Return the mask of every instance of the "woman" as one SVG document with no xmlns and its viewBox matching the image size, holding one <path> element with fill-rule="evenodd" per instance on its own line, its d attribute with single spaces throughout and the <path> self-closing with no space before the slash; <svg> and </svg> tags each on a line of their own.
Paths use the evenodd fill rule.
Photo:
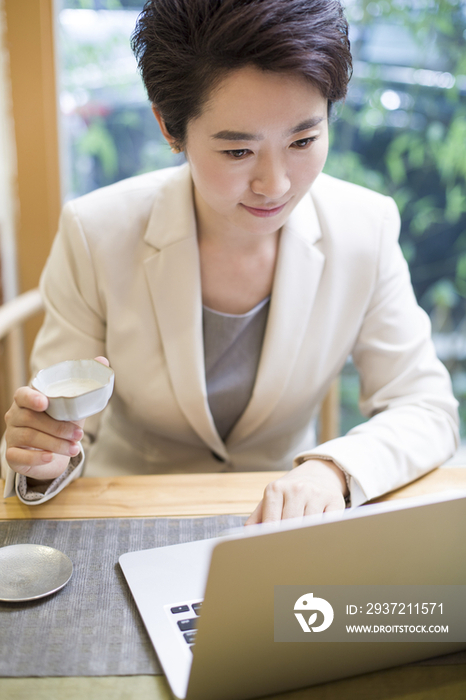
<svg viewBox="0 0 466 700">
<path fill-rule="evenodd" d="M 7 417 L 6 462 L 16 475 L 16 489 L 23 500 L 40 503 L 81 473 L 84 447 L 87 474 L 290 469 L 286 476 L 271 483 L 248 524 L 343 508 L 347 498 L 354 506 L 411 480 L 446 460 L 454 451 L 457 438 L 456 406 L 446 371 L 434 354 L 427 317 L 417 305 L 398 243 L 399 219 L 393 200 L 321 174 L 328 150 L 328 116 L 333 102 L 344 97 L 351 68 L 347 27 L 339 2 L 329 0 L 151 0 L 140 17 L 132 42 L 156 119 L 171 148 L 186 154 L 187 165 L 132 178 L 68 203 L 41 283 L 47 314 L 32 356 L 33 371 L 64 359 L 105 355 L 116 372 L 115 393 L 100 422 L 90 418 L 85 426 L 56 422 L 45 414 L 47 398 L 27 387 L 19 389 Z M 328 388 L 351 352 L 361 377 L 361 407 L 370 420 L 344 436 L 314 448 L 313 419 Z"/>
</svg>

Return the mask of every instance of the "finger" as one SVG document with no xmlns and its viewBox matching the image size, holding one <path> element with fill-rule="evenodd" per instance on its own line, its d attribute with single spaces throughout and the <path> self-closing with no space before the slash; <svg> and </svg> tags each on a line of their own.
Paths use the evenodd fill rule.
<svg viewBox="0 0 466 700">
<path fill-rule="evenodd" d="M 313 515 L 331 511 L 341 510 L 345 508 L 345 502 L 343 497 L 340 493 L 331 494 L 326 493 L 322 494 L 317 494 L 311 501 L 311 499 L 307 502 L 304 515 Z"/>
<path fill-rule="evenodd" d="M 41 412 L 46 410 L 48 406 L 48 399 L 44 394 L 29 387 L 21 387 L 14 393 L 14 401 L 19 408 L 26 408 L 37 412 Z"/>
<path fill-rule="evenodd" d="M 20 409 L 10 416 L 8 420 L 8 431 L 7 438 L 8 444 L 13 444 L 14 440 L 12 438 L 16 430 L 28 429 L 32 429 L 57 438 L 75 442 L 81 440 L 83 436 L 82 422 L 58 421 L 44 413 L 40 413 L 27 409 Z M 24 445 L 24 443 L 19 444 Z"/>
<path fill-rule="evenodd" d="M 6 435 L 8 444 L 13 444 L 10 438 L 11 432 L 11 428 L 18 427 L 31 427 L 54 436 L 72 441 L 78 441 L 82 439 L 83 435 L 84 420 L 74 422 L 68 421 L 57 421 L 49 416 L 44 412 L 48 405 L 48 399 L 40 392 L 34 390 L 29 387 L 22 387 L 15 392 L 15 400 L 5 416 L 5 420 L 7 425 L 7 433 Z"/>
<path fill-rule="evenodd" d="M 42 466 L 52 461 L 54 456 L 52 452 L 46 452 L 24 448 L 14 447 L 8 447 L 5 454 L 9 466 L 20 473 L 26 473 L 33 466 Z"/>
<path fill-rule="evenodd" d="M 338 495 L 328 503 L 325 507 L 324 512 L 328 512 L 335 511 L 345 510 L 346 506 L 345 499 Z"/>
<path fill-rule="evenodd" d="M 245 527 L 246 526 L 254 524 L 258 524 L 262 522 L 262 506 L 263 502 L 262 499 L 253 512 L 245 523 Z"/>
<path fill-rule="evenodd" d="M 283 506 L 281 518 L 286 519 L 301 517 L 304 515 L 307 502 L 312 500 L 313 489 L 309 487 L 309 484 L 289 478 L 285 478 L 281 480 L 283 492 Z"/>
<path fill-rule="evenodd" d="M 53 479 L 61 475 L 67 467 L 69 463 L 69 458 L 35 450 L 31 450 L 16 448 L 9 448 L 6 452 L 6 458 L 10 466 L 18 473 L 31 478 L 42 479 Z"/>
<path fill-rule="evenodd" d="M 284 498 L 281 486 L 275 482 L 271 482 L 265 489 L 262 508 L 262 523 L 280 521 L 282 517 L 283 504 Z"/>
<path fill-rule="evenodd" d="M 8 447 L 28 448 L 70 456 L 74 456 L 79 453 L 80 448 L 75 440 L 62 439 L 36 429 L 27 426 L 25 427 L 18 427 L 10 430 L 7 439 L 7 443 Z"/>
<path fill-rule="evenodd" d="M 326 509 L 327 504 L 333 501 L 327 498 L 322 494 L 315 494 L 313 498 L 309 499 L 306 503 L 304 511 L 305 516 L 311 515 L 322 514 Z"/>
<path fill-rule="evenodd" d="M 289 494 L 285 492 L 284 498 L 284 502 L 282 514 L 282 519 L 288 519 L 300 517 L 304 516 L 306 509 L 306 501 L 301 495 L 297 496 L 293 494 Z"/>
<path fill-rule="evenodd" d="M 102 356 L 97 356 L 99 357 L 95 357 L 94 359 L 102 364 L 107 366 L 108 368 L 110 365 L 109 361 L 106 357 Z"/>
</svg>

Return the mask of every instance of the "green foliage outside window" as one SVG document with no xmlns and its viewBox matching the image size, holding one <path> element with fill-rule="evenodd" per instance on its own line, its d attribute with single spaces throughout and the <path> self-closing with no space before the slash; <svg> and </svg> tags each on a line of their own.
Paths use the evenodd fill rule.
<svg viewBox="0 0 466 700">
<path fill-rule="evenodd" d="M 394 196 L 402 216 L 401 246 L 410 268 L 417 299 L 430 315 L 438 352 L 451 374 L 455 393 L 460 402 L 462 433 L 466 437 L 466 52 L 466 3 L 453 0 L 444 0 L 434 3 L 427 0 L 383 0 L 376 2 L 359 1 L 348 3 L 347 14 L 357 28 L 352 42 L 355 70 L 348 98 L 340 109 L 332 130 L 332 149 L 325 169 L 329 173 Z M 342 380 L 342 415 L 343 431 L 360 420 L 355 407 L 355 377 L 347 367 Z M 395 48 L 397 33 L 404 39 L 403 55 L 411 48 L 411 60 L 408 65 L 397 61 L 397 52 L 378 63 L 369 60 L 371 55 L 383 55 L 383 47 L 375 42 L 392 35 Z"/>
</svg>

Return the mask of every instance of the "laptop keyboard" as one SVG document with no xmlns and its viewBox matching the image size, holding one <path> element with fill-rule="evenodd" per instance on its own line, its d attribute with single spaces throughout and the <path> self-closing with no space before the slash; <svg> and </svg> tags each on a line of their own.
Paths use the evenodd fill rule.
<svg viewBox="0 0 466 700">
<path fill-rule="evenodd" d="M 194 644 L 197 630 L 197 622 L 200 612 L 202 604 L 202 600 L 197 600 L 178 604 L 165 606 L 166 610 L 174 624 L 180 636 L 189 647 L 191 649 Z"/>
</svg>

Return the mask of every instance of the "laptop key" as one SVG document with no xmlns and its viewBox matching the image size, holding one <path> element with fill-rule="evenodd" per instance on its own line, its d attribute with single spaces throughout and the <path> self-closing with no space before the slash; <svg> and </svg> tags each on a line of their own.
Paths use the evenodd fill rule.
<svg viewBox="0 0 466 700">
<path fill-rule="evenodd" d="M 187 605 L 179 605 L 181 606 L 177 606 L 170 608 L 171 612 L 174 614 L 185 612 L 189 612 L 189 606 Z"/>
<path fill-rule="evenodd" d="M 200 603 L 196 603 L 192 604 L 193 611 L 194 611 L 196 615 L 199 615 L 200 613 L 200 609 L 202 605 L 201 601 Z"/>
<path fill-rule="evenodd" d="M 184 633 L 183 636 L 187 643 L 191 645 L 195 642 L 195 638 L 197 630 L 192 630 Z"/>
<path fill-rule="evenodd" d="M 189 618 L 191 619 L 186 619 L 180 620 L 177 622 L 179 629 L 183 632 L 195 629 L 197 625 L 197 619 L 195 618 Z"/>
</svg>

